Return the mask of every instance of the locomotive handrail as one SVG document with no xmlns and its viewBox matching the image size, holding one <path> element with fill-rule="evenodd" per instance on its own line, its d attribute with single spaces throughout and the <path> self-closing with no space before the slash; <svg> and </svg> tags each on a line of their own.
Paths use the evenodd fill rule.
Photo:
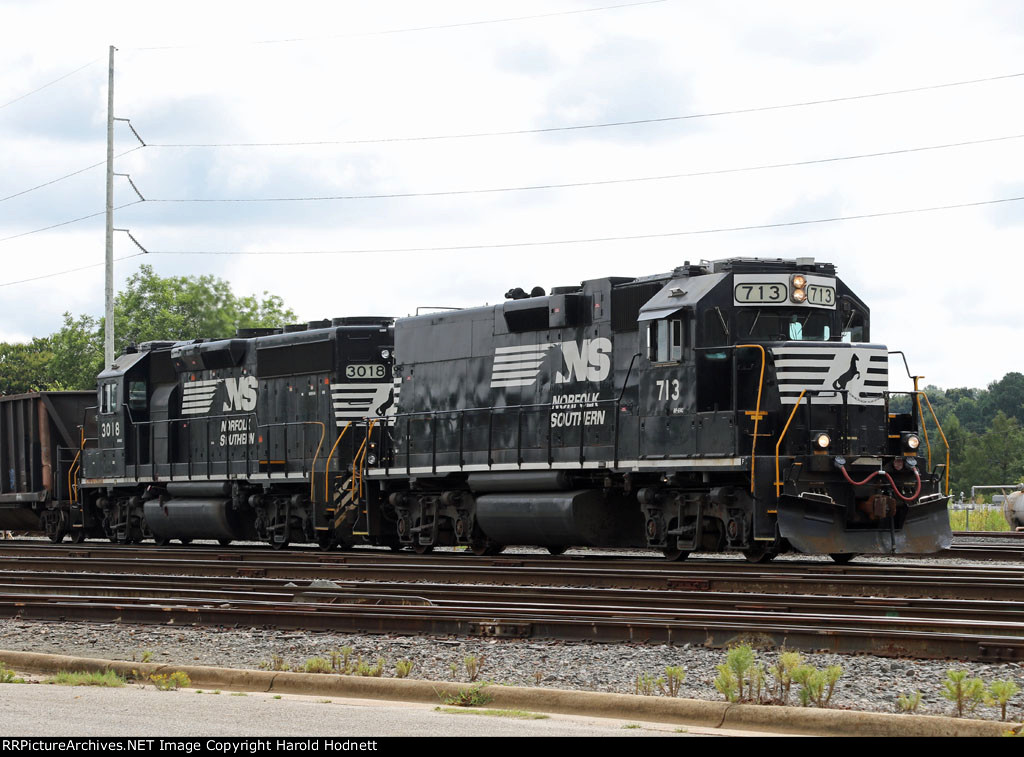
<svg viewBox="0 0 1024 757">
<path fill-rule="evenodd" d="M 363 492 L 363 468 L 364 462 L 369 452 L 368 446 L 370 442 L 373 428 L 378 419 L 369 420 L 365 437 L 362 444 L 353 458 L 353 475 L 351 481 L 351 490 L 353 501 L 357 501 L 357 484 L 358 486 L 358 498 L 361 499 Z"/>
<path fill-rule="evenodd" d="M 935 412 L 926 393 L 921 390 L 918 397 L 923 396 L 928 406 L 938 430 L 943 439 L 946 449 L 946 481 L 945 492 L 948 497 L 949 493 L 950 456 L 950 446 Z M 931 468 L 930 453 L 930 445 L 928 446 L 929 456 L 929 468 Z M 926 423 L 922 423 L 922 428 L 927 429 Z"/>
<path fill-rule="evenodd" d="M 188 418 L 170 418 L 155 420 L 137 421 L 132 417 L 130 408 L 125 404 L 128 421 L 135 427 L 167 425 L 182 423 L 188 427 L 188 442 L 191 449 L 191 425 L 196 422 L 203 422 L 205 434 L 209 442 L 209 430 L 211 422 L 224 419 L 236 420 L 240 418 L 249 418 L 253 420 L 255 431 L 280 427 L 285 429 L 285 461 L 287 465 L 287 427 L 313 425 L 321 427 L 321 435 L 312 459 L 310 472 L 311 484 L 311 495 L 315 494 L 313 487 L 316 463 L 326 435 L 326 425 L 320 421 L 294 421 L 274 423 L 261 423 L 256 412 L 197 416 Z M 252 462 L 249 442 L 247 437 L 245 448 L 245 469 L 247 474 L 251 472 Z M 303 428 L 303 451 L 301 475 L 306 473 L 305 440 L 305 428 Z M 212 460 L 207 452 L 206 464 L 208 477 L 212 475 Z M 190 454 L 188 462 L 189 471 L 185 476 L 189 479 L 193 478 L 192 467 L 194 460 Z M 230 474 L 230 465 L 233 461 L 229 453 L 224 461 L 226 472 Z M 152 451 L 154 436 L 151 432 L 150 437 L 151 454 L 150 459 L 150 466 L 156 465 Z M 140 465 L 137 454 L 135 468 L 137 478 Z M 267 442 L 268 448 L 268 466 L 270 462 L 269 448 L 270 439 L 268 434 Z M 171 470 L 169 480 L 176 478 Z M 136 434 L 136 442 L 138 447 L 138 439 Z"/>
<path fill-rule="evenodd" d="M 349 421 L 338 436 L 336 441 L 332 447 L 325 464 L 325 475 L 324 498 L 325 503 L 329 501 L 329 466 L 334 454 L 342 439 L 352 425 L 352 421 Z M 314 478 L 315 476 L 315 468 L 314 470 Z"/>
<path fill-rule="evenodd" d="M 817 396 L 840 395 L 840 391 L 831 389 L 823 390 L 815 390 L 803 389 L 800 393 L 787 421 L 780 435 L 776 445 L 775 458 L 775 464 L 776 478 L 775 482 L 776 492 L 776 497 L 780 496 L 783 483 L 781 479 L 779 459 L 781 446 L 790 425 L 805 395 L 808 397 L 807 407 L 809 412 L 811 408 L 811 401 L 812 397 Z M 811 428 L 811 418 L 808 414 L 808 418 L 807 429 Z"/>
<path fill-rule="evenodd" d="M 524 411 L 535 410 L 547 410 L 548 417 L 546 441 L 548 453 L 547 457 L 549 466 L 553 463 L 552 455 L 550 413 L 556 405 L 552 402 L 542 403 L 468 408 L 446 409 L 400 413 L 394 415 L 396 426 L 399 419 L 405 419 L 405 466 L 407 475 L 411 473 L 411 448 L 412 444 L 411 421 L 416 418 L 423 418 L 430 421 L 431 443 L 431 469 L 436 472 L 436 462 L 437 452 L 435 419 L 440 416 L 456 416 L 459 420 L 459 466 L 464 467 L 464 445 L 462 433 L 464 425 L 464 418 L 467 413 L 487 413 L 488 426 L 487 461 L 488 466 L 493 466 L 494 462 L 493 454 L 494 416 L 497 412 L 517 412 L 516 456 L 520 466 L 522 453 L 521 438 L 521 417 Z M 607 398 L 585 403 L 587 407 L 606 406 L 617 406 L 623 396 L 624 390 L 615 398 Z M 581 465 L 585 458 L 585 426 L 580 425 L 580 448 L 579 461 Z M 615 460 L 618 460 L 617 432 L 613 439 Z M 388 457 L 384 470 L 388 473 L 393 465 Z M 615 422 L 616 428 L 618 419 L 616 414 Z"/>
<path fill-rule="evenodd" d="M 762 393 L 766 363 L 766 352 L 763 345 L 755 344 L 738 344 L 735 348 L 756 348 L 760 350 L 761 354 L 761 366 L 756 405 L 754 413 L 754 423 L 753 440 L 751 458 L 751 481 L 750 486 L 751 494 L 754 494 L 755 488 L 755 458 L 758 435 L 759 422 L 762 416 L 761 407 L 761 403 Z M 733 362 L 734 386 L 735 384 L 735 359 Z M 750 414 L 748 410 L 746 414 Z"/>
<path fill-rule="evenodd" d="M 775 482 L 776 494 L 776 499 L 781 495 L 782 480 L 781 482 L 779 461 L 781 445 L 785 437 L 789 427 L 807 391 L 805 388 L 800 393 L 787 421 L 780 435 L 776 445 L 775 456 L 775 466 L 776 478 Z"/>
<path fill-rule="evenodd" d="M 311 463 L 310 484 L 310 499 L 311 503 L 315 503 L 315 478 L 316 462 L 326 434 L 326 427 L 324 423 L 319 421 L 309 422 L 321 427 L 321 435 Z"/>
<path fill-rule="evenodd" d="M 74 458 L 68 471 L 68 488 L 69 500 L 71 504 L 77 504 L 77 499 L 78 487 L 73 485 L 73 477 L 76 470 L 76 466 L 81 456 L 82 450 L 81 447 Z"/>
<path fill-rule="evenodd" d="M 887 397 L 900 394 L 915 395 L 914 400 L 917 405 L 920 418 L 920 425 L 924 433 L 927 453 L 927 465 L 931 470 L 931 449 L 927 431 L 927 426 L 924 421 L 923 412 L 920 405 L 920 400 L 923 396 L 946 448 L 945 477 L 945 494 L 949 496 L 950 490 L 950 445 L 927 395 L 925 391 L 916 389 L 912 391 L 885 391 Z"/>
</svg>

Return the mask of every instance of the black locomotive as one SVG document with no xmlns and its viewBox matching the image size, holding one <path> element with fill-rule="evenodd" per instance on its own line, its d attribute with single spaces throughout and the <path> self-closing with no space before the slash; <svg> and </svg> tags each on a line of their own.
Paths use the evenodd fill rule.
<svg viewBox="0 0 1024 757">
<path fill-rule="evenodd" d="M 360 471 L 379 432 L 363 420 L 390 411 L 393 322 L 387 318 L 342 318 L 277 329 L 249 329 L 228 340 L 147 343 L 120 358 L 98 377 L 98 407 L 94 408 L 96 437 L 87 441 L 75 463 L 79 486 L 51 537 L 101 535 L 118 542 L 218 539 L 223 545 L 233 540 L 262 540 L 279 549 L 293 542 L 315 542 L 330 548 L 339 536 L 355 541 L 372 536 L 387 544 L 377 510 L 368 511 Z"/>
<path fill-rule="evenodd" d="M 751 560 L 767 559 L 788 548 L 844 558 L 855 553 L 930 552 L 948 546 L 951 536 L 941 479 L 946 464 L 931 466 L 919 460 L 920 402 L 907 414 L 892 412 L 888 349 L 870 342 L 868 308 L 836 277 L 833 265 L 806 260 L 730 260 L 679 267 L 670 274 L 637 279 L 607 278 L 545 292 L 512 290 L 504 304 L 399 320 L 396 326 L 396 382 L 402 386 L 400 410 L 388 428 L 381 466 L 367 472 L 395 512 L 400 542 L 420 551 L 439 544 L 464 544 L 481 553 L 510 544 L 542 545 L 555 552 L 577 545 L 657 548 L 677 560 L 692 551 L 740 550 Z"/>
<path fill-rule="evenodd" d="M 436 546 L 464 545 L 476 553 L 493 553 L 508 545 L 538 545 L 556 553 L 572 546 L 653 548 L 676 560 L 693 551 L 738 551 L 757 561 L 790 549 L 844 558 L 857 553 L 931 552 L 949 545 L 947 463 L 933 459 L 917 391 L 900 405 L 887 379 L 893 353 L 870 341 L 869 308 L 836 276 L 834 265 L 812 261 L 735 259 L 685 266 L 651 277 L 599 279 L 546 291 L 513 289 L 503 304 L 399 319 L 351 318 L 239 335 L 236 339 L 141 345 L 99 376 L 98 404 L 82 425 L 97 432 L 84 440 L 67 473 L 76 483 L 67 499 L 50 499 L 42 518 L 50 538 L 101 536 L 115 540 L 258 539 L 280 548 L 290 542 L 315 542 L 325 547 L 374 544 L 425 552 Z"/>
</svg>

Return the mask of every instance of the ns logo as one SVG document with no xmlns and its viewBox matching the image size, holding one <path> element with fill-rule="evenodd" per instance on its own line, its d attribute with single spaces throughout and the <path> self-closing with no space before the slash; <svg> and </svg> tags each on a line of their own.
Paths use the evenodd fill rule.
<svg viewBox="0 0 1024 757">
<path fill-rule="evenodd" d="M 513 344 L 496 348 L 492 368 L 491 388 L 535 386 L 549 353 L 556 348 L 561 354 L 553 379 L 554 384 L 562 384 L 579 381 L 600 382 L 610 376 L 612 344 L 610 338 L 600 337 L 591 339 L 585 339 L 580 343 L 573 341 L 527 345 Z"/>
<path fill-rule="evenodd" d="M 258 382 L 255 376 L 248 375 L 235 378 L 225 378 L 224 383 L 227 394 L 227 398 L 223 405 L 222 411 L 251 411 L 256 407 Z"/>
<path fill-rule="evenodd" d="M 591 339 L 584 339 L 579 345 L 574 341 L 563 342 L 559 345 L 562 352 L 566 368 L 564 372 L 560 370 L 556 373 L 555 380 L 556 384 L 568 383 L 574 380 L 584 380 L 594 382 L 602 381 L 608 377 L 611 369 L 610 355 L 612 347 L 610 339 L 603 337 Z"/>
</svg>

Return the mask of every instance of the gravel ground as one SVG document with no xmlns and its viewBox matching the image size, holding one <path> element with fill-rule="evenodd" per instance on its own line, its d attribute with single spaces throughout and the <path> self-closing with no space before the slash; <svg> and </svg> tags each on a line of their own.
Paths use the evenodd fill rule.
<svg viewBox="0 0 1024 757">
<path fill-rule="evenodd" d="M 393 676 L 395 660 L 408 659 L 414 662 L 412 678 L 453 681 L 452 665 L 459 670 L 453 680 L 468 681 L 463 661 L 470 654 L 484 659 L 480 679 L 504 684 L 627 693 L 634 693 L 638 673 L 661 674 L 667 665 L 684 667 L 688 675 L 679 696 L 713 700 L 722 698 L 713 686 L 716 665 L 724 660 L 724 652 L 699 647 L 461 639 L 297 632 L 258 629 L 230 629 L 32 621 L 0 619 L 0 649 L 140 660 L 146 651 L 154 662 L 250 668 L 266 667 L 275 655 L 291 667 L 344 646 L 353 646 L 356 655 L 374 663 L 379 656 L 386 659 L 385 676 Z M 816 666 L 841 665 L 844 671 L 831 704 L 838 708 L 890 712 L 895 711 L 897 694 L 921 690 L 921 714 L 952 714 L 952 705 L 939 694 L 947 669 L 964 667 L 985 680 L 1012 679 L 1024 690 L 1024 663 L 986 664 L 925 661 L 828 654 L 806 654 L 807 661 Z M 1011 701 L 1010 719 L 1024 719 L 1024 692 Z M 998 719 L 998 709 L 981 706 L 974 716 Z M 770 665 L 776 659 L 775 651 L 759 651 L 759 658 Z"/>
</svg>

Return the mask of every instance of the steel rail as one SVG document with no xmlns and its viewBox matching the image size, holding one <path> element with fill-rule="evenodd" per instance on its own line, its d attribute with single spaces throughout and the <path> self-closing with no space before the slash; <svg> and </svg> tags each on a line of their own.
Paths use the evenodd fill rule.
<svg viewBox="0 0 1024 757">
<path fill-rule="evenodd" d="M 306 554 L 311 560 L 253 562 L 214 552 L 171 559 L 155 548 L 151 558 L 94 555 L 91 551 L 67 550 L 64 557 L 50 556 L 0 557 L 0 568 L 32 575 L 42 572 L 94 572 L 191 576 L 237 576 L 260 578 L 429 581 L 501 585 L 568 586 L 682 590 L 837 594 L 896 597 L 904 596 L 973 597 L 1016 600 L 1024 594 L 1024 571 L 1006 567 L 861 564 L 840 566 L 827 564 L 783 562 L 759 566 L 730 560 L 695 560 L 685 563 L 615 561 L 531 560 L 531 556 L 478 558 L 461 555 L 397 556 L 378 553 L 369 560 L 364 556 Z"/>
</svg>

